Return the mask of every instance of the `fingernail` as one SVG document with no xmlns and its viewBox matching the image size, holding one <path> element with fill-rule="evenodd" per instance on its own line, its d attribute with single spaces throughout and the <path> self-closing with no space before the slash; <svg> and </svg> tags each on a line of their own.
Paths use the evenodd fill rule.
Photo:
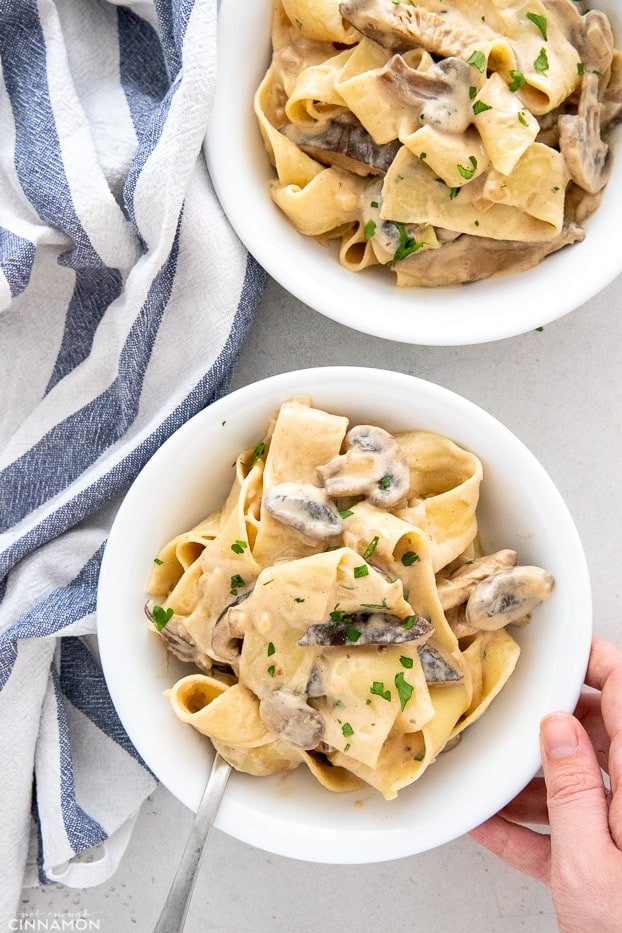
<svg viewBox="0 0 622 933">
<path fill-rule="evenodd" d="M 569 714 L 555 713 L 547 716 L 542 720 L 540 732 L 543 750 L 549 758 L 556 759 L 576 755 L 578 748 L 578 738 L 573 719 Z"/>
</svg>

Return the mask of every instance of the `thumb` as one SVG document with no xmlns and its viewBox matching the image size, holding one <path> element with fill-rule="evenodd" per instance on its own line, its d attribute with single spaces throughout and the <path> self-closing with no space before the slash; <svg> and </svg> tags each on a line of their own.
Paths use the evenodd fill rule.
<svg viewBox="0 0 622 933">
<path fill-rule="evenodd" d="M 542 720 L 540 732 L 543 771 L 547 788 L 547 802 L 553 847 L 570 853 L 576 850 L 577 839 L 585 839 L 587 833 L 595 842 L 602 833 L 609 837 L 606 792 L 596 754 L 587 733 L 575 717 L 567 713 L 551 713 Z"/>
</svg>

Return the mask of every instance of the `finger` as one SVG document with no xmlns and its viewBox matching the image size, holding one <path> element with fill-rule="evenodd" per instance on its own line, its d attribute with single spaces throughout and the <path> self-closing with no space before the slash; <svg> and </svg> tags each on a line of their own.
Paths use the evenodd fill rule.
<svg viewBox="0 0 622 933">
<path fill-rule="evenodd" d="M 605 771 L 609 771 L 608 759 L 609 755 L 609 736 L 603 721 L 601 707 L 601 692 L 584 692 L 579 699 L 574 715 L 582 724 L 589 736 L 597 756 L 600 767 Z"/>
<path fill-rule="evenodd" d="M 588 668 L 585 681 L 589 686 L 601 691 L 610 674 L 615 670 L 622 669 L 622 650 L 601 638 L 593 636 Z"/>
<path fill-rule="evenodd" d="M 537 777 L 532 780 L 509 804 L 502 808 L 499 815 L 510 822 L 548 825 L 548 813 L 546 797 L 546 786 L 543 778 Z"/>
<path fill-rule="evenodd" d="M 609 826 L 611 835 L 618 849 L 622 850 L 622 787 L 620 783 L 620 776 L 622 772 L 622 732 L 619 732 L 611 742 L 609 760 L 609 766 L 612 774 L 611 783 L 611 794 L 609 810 Z"/>
<path fill-rule="evenodd" d="M 577 846 L 577 839 L 584 839 L 587 831 L 590 835 L 590 842 L 595 846 L 601 843 L 611 844 L 608 821 L 608 809 L 605 789 L 598 761 L 588 735 L 578 721 L 568 713 L 559 712 L 546 716 L 541 723 L 542 766 L 547 787 L 547 797 L 554 858 L 557 851 L 569 863 L 575 862 L 583 873 L 591 856 L 588 847 Z"/>
<path fill-rule="evenodd" d="M 603 722 L 610 739 L 610 749 L 608 769 L 611 781 L 611 788 L 613 796 L 622 791 L 622 762 L 617 752 L 617 748 L 622 740 L 622 667 L 611 670 L 608 674 L 601 693 L 601 702 Z M 616 751 L 611 747 L 615 745 Z"/>
<path fill-rule="evenodd" d="M 469 835 L 479 843 L 512 867 L 546 884 L 550 884 L 550 871 L 551 845 L 549 836 L 507 821 L 497 814 L 471 831 Z"/>
</svg>

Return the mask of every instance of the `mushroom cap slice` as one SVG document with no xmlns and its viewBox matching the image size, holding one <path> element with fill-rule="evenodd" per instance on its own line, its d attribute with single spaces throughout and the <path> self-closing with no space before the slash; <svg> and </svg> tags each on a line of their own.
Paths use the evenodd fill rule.
<svg viewBox="0 0 622 933">
<path fill-rule="evenodd" d="M 466 622 L 478 629 L 491 631 L 522 620 L 534 609 L 551 596 L 554 584 L 554 577 L 547 571 L 539 567 L 522 565 L 498 572 L 479 583 L 472 592 L 466 604 Z"/>
<path fill-rule="evenodd" d="M 304 750 L 311 750 L 319 744 L 324 734 L 325 727 L 323 718 L 319 712 L 307 704 L 305 696 L 285 690 L 276 690 L 264 696 L 260 701 L 259 712 L 262 720 L 268 729 L 293 745 Z"/>
<path fill-rule="evenodd" d="M 318 467 L 317 472 L 328 495 L 335 498 L 364 495 L 372 505 L 382 508 L 392 507 L 407 495 L 410 484 L 410 470 L 406 459 L 398 443 L 390 433 L 379 427 L 371 425 L 358 425 L 350 430 L 345 437 L 346 452 L 335 457 L 326 464 Z"/>
<path fill-rule="evenodd" d="M 364 127 L 355 118 L 336 118 L 316 129 L 307 129 L 291 124 L 282 127 L 281 132 L 307 154 L 321 163 L 334 166 L 353 173 L 362 177 L 370 175 L 385 175 L 401 145 L 397 140 L 381 145 L 376 143 Z"/>
<path fill-rule="evenodd" d="M 328 499 L 325 490 L 307 483 L 285 482 L 274 486 L 264 495 L 263 506 L 277 521 L 295 528 L 307 537 L 313 539 L 324 539 L 340 534 L 342 527 L 342 520 L 338 510 Z"/>
<path fill-rule="evenodd" d="M 310 625 L 297 643 L 300 647 L 321 646 L 329 647 L 365 645 L 390 645 L 418 641 L 428 637 L 435 628 L 430 621 L 418 615 L 411 616 L 406 621 L 386 612 L 369 612 L 362 611 L 346 614 L 338 619 Z"/>
<path fill-rule="evenodd" d="M 417 650 L 424 674 L 426 682 L 430 684 L 453 683 L 457 682 L 463 679 L 463 675 L 452 665 L 448 661 L 437 649 L 428 644 L 418 645 Z"/>
<path fill-rule="evenodd" d="M 567 114 L 560 116 L 558 123 L 559 131 L 559 146 L 573 181 L 587 192 L 594 194 L 601 190 L 609 179 L 612 168 L 612 160 L 609 146 L 601 139 L 601 105 L 599 99 L 599 77 L 593 73 L 584 75 L 577 115 Z"/>
</svg>

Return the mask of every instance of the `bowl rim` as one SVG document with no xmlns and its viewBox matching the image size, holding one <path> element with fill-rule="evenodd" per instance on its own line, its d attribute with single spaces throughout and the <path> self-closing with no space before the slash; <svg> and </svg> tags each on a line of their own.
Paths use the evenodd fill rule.
<svg viewBox="0 0 622 933">
<path fill-rule="evenodd" d="M 600 207 L 585 224 L 586 239 L 554 254 L 531 270 L 460 286 L 429 289 L 397 289 L 377 268 L 354 273 L 341 267 L 334 256 L 326 262 L 328 247 L 298 233 L 270 199 L 268 189 L 271 172 L 252 110 L 252 97 L 267 64 L 269 53 L 268 19 L 271 0 L 257 0 L 251 5 L 221 0 L 218 24 L 218 60 L 215 96 L 204 145 L 208 169 L 220 203 L 238 237 L 269 275 L 298 300 L 337 323 L 376 337 L 406 343 L 441 346 L 472 345 L 518 336 L 549 324 L 582 306 L 605 288 L 622 272 L 622 253 L 616 249 L 609 231 L 617 226 L 615 193 L 622 184 L 622 158 L 614 158 L 613 172 Z M 611 137 L 616 147 L 622 133 L 619 125 Z M 595 6 L 615 10 L 613 3 L 601 0 Z M 250 67 L 239 68 L 240 59 Z"/>
<path fill-rule="evenodd" d="M 97 628 L 102 666 L 112 701 L 133 745 L 160 781 L 187 806 L 196 811 L 211 760 L 209 742 L 175 718 L 160 693 L 180 675 L 162 669 L 161 645 L 148 644 L 146 624 L 132 628 L 138 614 L 142 621 L 143 587 L 131 573 L 138 566 L 146 573 L 159 544 L 151 535 L 167 524 L 158 510 L 145 511 L 155 492 L 165 497 L 187 481 L 196 464 L 189 447 L 196 451 L 198 434 L 205 449 L 213 449 L 213 438 L 232 422 L 230 437 L 219 456 L 229 464 L 230 451 L 252 427 L 243 421 L 295 394 L 309 395 L 317 405 L 337 391 L 352 395 L 352 386 L 367 386 L 370 395 L 350 408 L 385 404 L 378 395 L 397 392 L 399 398 L 426 402 L 425 417 L 435 419 L 444 408 L 467 436 L 475 427 L 491 432 L 486 448 L 511 454 L 529 473 L 528 484 L 515 480 L 527 494 L 540 495 L 561 528 L 559 547 L 565 553 L 564 606 L 576 621 L 565 635 L 559 656 L 546 663 L 551 679 L 530 716 L 530 729 L 519 733 L 518 747 L 493 727 L 493 708 L 505 701 L 502 692 L 489 712 L 468 731 L 467 742 L 489 761 L 510 761 L 512 768 L 501 787 L 489 774 L 485 797 L 478 793 L 480 784 L 462 758 L 460 801 L 449 799 L 441 816 L 421 818 L 426 799 L 435 799 L 436 789 L 429 790 L 436 769 L 448 767 L 439 760 L 409 791 L 430 776 L 425 789 L 386 803 L 374 792 L 355 795 L 363 804 L 345 809 L 342 795 L 332 795 L 301 770 L 264 779 L 233 773 L 216 820 L 217 827 L 243 842 L 285 857 L 327 863 L 364 863 L 385 861 L 422 852 L 455 839 L 501 808 L 522 789 L 540 767 L 537 721 L 550 708 L 574 710 L 582 685 L 591 643 L 591 593 L 585 556 L 574 522 L 558 490 L 540 463 L 512 432 L 474 403 L 445 388 L 410 375 L 371 367 L 315 367 L 281 373 L 239 388 L 205 408 L 166 440 L 137 477 L 117 512 L 103 556 L 97 599 Z M 184 773 L 173 759 L 181 748 L 192 765 L 192 774 Z M 487 749 L 487 734 L 492 730 L 501 746 Z M 474 798 L 465 803 L 468 788 L 474 789 Z M 302 788 L 305 801 L 302 809 L 297 796 Z M 304 851 L 300 849 L 299 832 L 304 832 Z M 566 665 L 564 677 L 554 677 Z M 344 401 L 335 407 L 346 410 Z"/>
</svg>

